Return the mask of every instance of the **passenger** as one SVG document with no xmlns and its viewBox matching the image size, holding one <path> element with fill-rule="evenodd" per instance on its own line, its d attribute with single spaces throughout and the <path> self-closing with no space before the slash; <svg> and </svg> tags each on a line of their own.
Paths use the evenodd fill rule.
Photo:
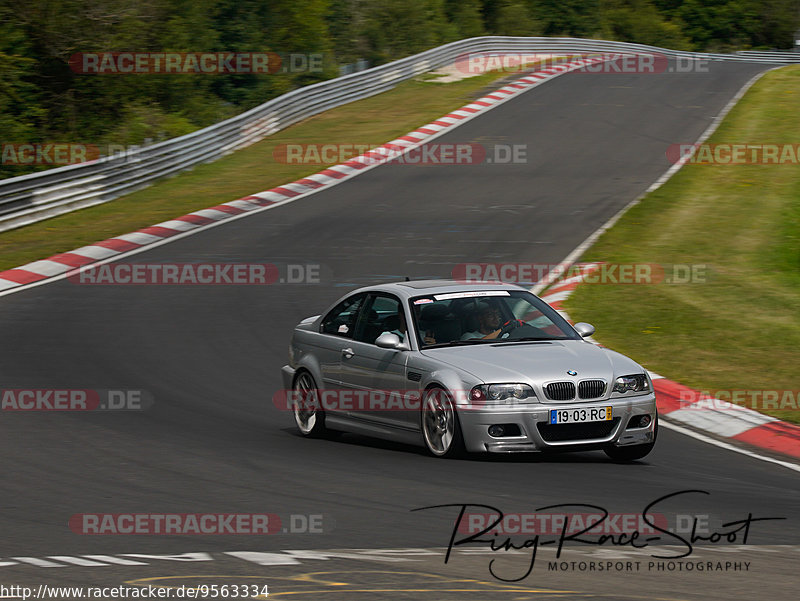
<svg viewBox="0 0 800 601">
<path fill-rule="evenodd" d="M 404 314 L 402 310 L 399 310 L 397 314 L 395 315 L 393 321 L 398 325 L 395 328 L 382 332 L 382 334 L 390 333 L 398 336 L 403 343 L 406 339 L 407 330 L 407 326 Z"/>
</svg>

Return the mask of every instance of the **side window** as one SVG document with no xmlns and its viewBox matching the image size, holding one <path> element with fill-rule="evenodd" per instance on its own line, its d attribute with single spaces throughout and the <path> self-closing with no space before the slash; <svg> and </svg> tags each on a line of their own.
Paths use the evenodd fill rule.
<svg viewBox="0 0 800 601">
<path fill-rule="evenodd" d="M 356 340 L 372 344 L 384 332 L 404 332 L 403 320 L 400 316 L 402 309 L 399 299 L 386 293 L 373 293 L 365 306 L 362 318 L 357 325 Z"/>
<path fill-rule="evenodd" d="M 325 317 L 322 322 L 321 328 L 321 332 L 348 338 L 353 337 L 359 312 L 363 304 L 367 293 L 363 293 L 346 298 L 332 309 Z"/>
</svg>

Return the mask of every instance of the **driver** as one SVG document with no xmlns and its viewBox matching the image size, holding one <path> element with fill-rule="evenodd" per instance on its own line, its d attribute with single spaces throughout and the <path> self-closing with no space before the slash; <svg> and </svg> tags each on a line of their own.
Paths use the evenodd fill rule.
<svg viewBox="0 0 800 601">
<path fill-rule="evenodd" d="M 478 339 L 495 339 L 509 332 L 520 324 L 520 320 L 512 320 L 505 323 L 501 323 L 501 316 L 498 309 L 486 303 L 481 303 L 479 306 L 477 316 L 479 324 L 479 329 L 475 331 L 466 332 L 461 336 L 461 340 Z"/>
</svg>

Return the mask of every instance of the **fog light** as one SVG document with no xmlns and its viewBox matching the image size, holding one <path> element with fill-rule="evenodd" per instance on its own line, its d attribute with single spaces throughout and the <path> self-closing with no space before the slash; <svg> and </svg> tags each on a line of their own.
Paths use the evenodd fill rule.
<svg viewBox="0 0 800 601">
<path fill-rule="evenodd" d="M 493 425 L 488 428 L 488 432 L 490 436 L 495 437 L 501 437 L 504 435 L 505 431 L 504 427 L 500 425 Z"/>
<path fill-rule="evenodd" d="M 626 429 L 635 429 L 646 428 L 652 423 L 653 419 L 652 415 L 646 414 L 638 414 L 640 415 L 635 415 L 630 418 L 626 427 Z"/>
</svg>

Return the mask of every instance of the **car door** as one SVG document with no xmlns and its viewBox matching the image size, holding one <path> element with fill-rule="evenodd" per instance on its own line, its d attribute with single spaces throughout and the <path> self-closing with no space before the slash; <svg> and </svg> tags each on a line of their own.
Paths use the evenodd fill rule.
<svg viewBox="0 0 800 601">
<path fill-rule="evenodd" d="M 361 393 L 365 404 L 349 414 L 354 419 L 367 420 L 379 425 L 414 430 L 414 423 L 402 409 L 409 383 L 406 379 L 406 367 L 409 351 L 379 348 L 374 342 L 383 331 L 392 331 L 397 324 L 396 316 L 404 309 L 400 299 L 391 294 L 383 292 L 372 292 L 366 302 L 350 348 L 351 354 L 342 354 L 342 368 L 343 380 L 352 391 Z"/>
<path fill-rule="evenodd" d="M 346 352 L 350 352 L 356 327 L 362 308 L 367 297 L 367 293 L 358 293 L 345 298 L 330 310 L 321 321 L 319 334 L 316 338 L 316 347 L 315 351 L 323 381 L 321 387 L 331 392 L 330 402 L 325 403 L 326 410 L 332 413 L 344 414 L 348 411 L 337 402 L 337 392 L 349 387 L 344 378 L 342 358 Z"/>
</svg>

